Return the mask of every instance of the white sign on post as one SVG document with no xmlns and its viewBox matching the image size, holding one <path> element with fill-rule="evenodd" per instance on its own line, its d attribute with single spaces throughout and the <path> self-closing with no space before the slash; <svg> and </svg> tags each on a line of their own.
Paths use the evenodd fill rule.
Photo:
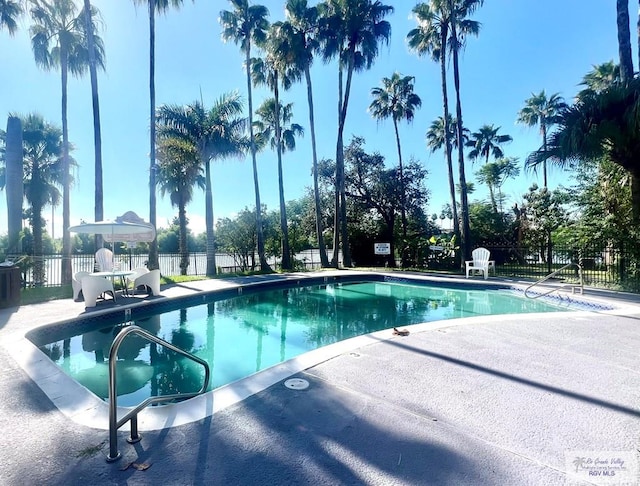
<svg viewBox="0 0 640 486">
<path fill-rule="evenodd" d="M 374 253 L 377 255 L 390 255 L 390 243 L 374 243 Z"/>
</svg>

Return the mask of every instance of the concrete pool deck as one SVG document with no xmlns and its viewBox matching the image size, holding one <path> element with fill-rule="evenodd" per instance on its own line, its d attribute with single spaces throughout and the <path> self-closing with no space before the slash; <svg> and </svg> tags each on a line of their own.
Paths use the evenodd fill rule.
<svg viewBox="0 0 640 486">
<path fill-rule="evenodd" d="M 588 468 L 605 457 L 620 483 L 639 484 L 637 466 L 640 444 L 640 298 L 626 294 L 587 290 L 585 300 L 595 297 L 620 306 L 614 311 L 476 317 L 411 327 L 409 337 L 394 336 L 387 330 L 340 349 L 333 357 L 320 358 L 293 375 L 311 383 L 307 390 L 285 389 L 282 380 L 201 420 L 169 428 L 148 431 L 141 423 L 142 442 L 132 445 L 126 443 L 127 431 L 119 431 L 119 449 L 124 458 L 108 465 L 108 432 L 102 428 L 79 424 L 61 412 L 34 382 L 15 358 L 18 340 L 29 329 L 84 314 L 84 304 L 64 300 L 0 310 L 1 422 L 5 436 L 0 443 L 0 484 L 513 484 L 611 484 L 612 476 L 588 475 Z M 307 274 L 226 280 L 200 281 L 162 289 L 167 298 L 269 278 L 304 279 Z M 241 397 L 248 382 L 231 391 Z M 132 463 L 151 466 L 143 471 L 135 467 Z M 624 471 L 614 459 L 624 460 Z"/>
</svg>

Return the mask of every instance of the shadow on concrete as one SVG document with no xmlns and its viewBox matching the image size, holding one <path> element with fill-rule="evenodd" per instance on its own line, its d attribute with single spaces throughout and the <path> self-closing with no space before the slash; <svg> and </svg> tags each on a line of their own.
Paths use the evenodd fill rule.
<svg viewBox="0 0 640 486">
<path fill-rule="evenodd" d="M 586 402 L 613 410 L 636 418 L 640 418 L 640 410 L 630 408 L 626 406 L 579 393 L 574 392 L 517 376 L 512 374 L 466 361 L 455 358 L 442 354 L 422 349 L 396 341 L 388 341 L 384 340 L 385 344 L 398 347 L 409 351 L 457 365 L 461 366 L 481 372 L 486 373 L 521 384 L 541 389 L 549 392 L 559 394 L 577 400 Z"/>
</svg>

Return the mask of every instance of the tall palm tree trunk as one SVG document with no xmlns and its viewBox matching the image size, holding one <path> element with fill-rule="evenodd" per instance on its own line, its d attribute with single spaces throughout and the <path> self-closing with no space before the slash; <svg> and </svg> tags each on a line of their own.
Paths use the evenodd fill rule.
<svg viewBox="0 0 640 486">
<path fill-rule="evenodd" d="M 261 206 L 256 156 L 256 149 L 255 138 L 253 130 L 253 106 L 251 82 L 251 69 L 250 46 L 246 50 L 246 58 L 245 58 L 247 74 L 248 105 L 249 115 L 249 124 L 250 140 L 255 196 L 256 206 L 256 232 L 258 252 L 261 272 L 272 271 L 265 257 L 265 247 L 262 220 Z"/>
<path fill-rule="evenodd" d="M 629 82 L 633 77 L 633 67 L 630 32 L 629 17 L 628 0 L 616 0 L 617 20 L 617 29 L 620 64 L 620 75 L 623 82 Z"/>
<path fill-rule="evenodd" d="M 287 223 L 286 208 L 284 193 L 284 188 L 282 164 L 282 152 L 281 137 L 279 96 L 278 79 L 277 71 L 275 74 L 274 92 L 275 104 L 275 131 L 278 172 L 279 203 L 280 205 L 280 221 L 282 236 L 282 255 L 281 266 L 283 270 L 291 270 L 291 256 L 289 244 L 288 227 Z"/>
<path fill-rule="evenodd" d="M 69 230 L 70 224 L 70 174 L 69 151 L 67 108 L 67 85 L 68 77 L 67 48 L 62 42 L 60 47 L 61 69 L 62 95 L 62 121 L 63 143 L 63 252 L 61 268 L 62 280 L 62 284 L 70 284 L 72 279 L 71 253 L 70 234 Z"/>
<path fill-rule="evenodd" d="M 205 215 L 206 237 L 206 275 L 210 277 L 215 276 L 217 270 L 216 265 L 215 244 L 213 208 L 213 203 L 210 162 L 209 157 L 205 157 Z"/>
<path fill-rule="evenodd" d="M 103 193 L 103 178 L 101 144 L 101 130 L 97 75 L 94 37 L 91 19 L 91 7 L 90 0 L 84 0 L 85 20 L 88 41 L 89 61 L 93 114 L 95 159 L 94 170 L 95 174 L 94 193 L 94 216 L 96 221 L 102 221 L 104 218 Z M 102 246 L 102 235 L 95 234 L 95 246 L 96 250 Z"/>
<path fill-rule="evenodd" d="M 543 161 L 543 180 L 544 188 L 546 189 L 548 185 L 547 182 L 547 162 L 546 157 L 548 145 L 547 147 L 547 126 L 543 118 L 541 121 L 541 127 L 543 138 L 543 150 L 545 155 L 545 159 Z"/>
<path fill-rule="evenodd" d="M 460 185 L 462 232 L 461 237 L 461 258 L 460 265 L 463 269 L 465 260 L 469 260 L 471 256 L 470 231 L 468 208 L 468 203 L 467 188 L 465 172 L 463 144 L 463 126 L 462 111 L 460 97 L 460 87 L 458 55 L 458 49 L 453 49 L 454 84 L 456 93 L 456 109 L 457 125 L 458 147 L 458 160 Z M 454 20 L 452 23 L 452 35 L 454 45 L 457 45 L 457 34 Z M 452 5 L 452 0 L 450 0 L 450 5 Z"/>
<path fill-rule="evenodd" d="M 336 166 L 336 172 L 339 186 L 340 204 L 340 230 L 342 242 L 343 260 L 344 267 L 351 267 L 352 265 L 348 237 L 346 206 L 345 178 L 344 155 L 344 146 L 343 137 L 346 120 L 353 71 L 354 69 L 354 52 L 349 54 L 349 62 L 343 100 L 340 115 L 340 121 L 338 131 Z"/>
<path fill-rule="evenodd" d="M 187 222 L 185 201 L 181 200 L 179 206 L 179 211 L 178 215 L 179 223 L 179 242 L 180 264 L 181 275 L 187 275 L 187 269 L 189 265 L 189 259 L 187 235 Z"/>
<path fill-rule="evenodd" d="M 339 264 L 340 225 L 340 205 L 341 201 L 340 194 L 340 173 L 338 159 L 338 153 L 340 149 L 337 146 L 336 153 L 336 175 L 334 201 L 334 224 L 333 247 L 333 254 L 331 266 L 338 268 Z M 338 126 L 341 122 L 343 98 L 343 72 L 341 64 L 339 60 L 338 65 Z M 340 146 L 342 144 L 342 140 L 339 137 L 338 144 Z"/>
<path fill-rule="evenodd" d="M 407 250 L 407 229 L 406 206 L 406 200 L 404 178 L 402 156 L 398 125 L 394 116 L 393 121 L 396 138 L 399 166 L 400 185 L 401 197 L 401 217 L 402 233 L 401 256 L 401 265 L 404 269 L 408 264 L 407 259 L 408 259 Z"/>
<path fill-rule="evenodd" d="M 448 98 L 446 74 L 446 53 L 444 48 L 440 56 L 441 80 L 443 99 L 443 103 L 446 157 L 448 172 L 448 177 L 451 201 L 454 233 L 455 237 L 459 240 L 460 236 L 460 223 L 458 216 L 455 190 L 455 186 L 452 156 L 452 146 L 449 122 L 449 115 Z M 441 30 L 441 45 L 445 46 L 448 30 L 443 26 Z"/>
<path fill-rule="evenodd" d="M 43 254 L 43 239 L 42 216 L 42 205 L 38 203 L 34 204 L 32 202 L 32 218 L 33 240 L 33 260 L 34 264 L 33 269 L 33 277 L 34 285 L 39 287 L 44 285 L 46 279 Z M 36 174 L 35 170 L 32 176 L 40 179 L 40 175 Z"/>
<path fill-rule="evenodd" d="M 156 159 L 155 149 L 156 127 L 155 104 L 155 4 L 155 0 L 149 0 L 149 25 L 150 27 L 149 36 L 150 45 L 149 72 L 150 112 L 150 162 L 149 185 L 149 190 L 150 224 L 156 227 L 156 214 L 157 210 L 156 195 Z M 149 260 L 148 265 L 149 269 L 155 269 L 159 268 L 158 255 L 158 245 L 157 236 L 149 245 Z"/>
<path fill-rule="evenodd" d="M 20 233 L 22 228 L 22 207 L 24 191 L 23 186 L 23 139 L 22 124 L 20 118 L 15 116 L 9 116 L 7 121 L 5 163 L 6 161 L 6 188 L 7 210 L 8 242 L 7 252 L 12 253 L 21 253 L 22 249 Z"/>
<path fill-rule="evenodd" d="M 305 66 L 305 75 L 307 86 L 307 97 L 308 101 L 312 149 L 313 169 L 314 196 L 315 222 L 318 246 L 322 268 L 327 268 L 329 265 L 323 234 L 323 229 L 320 200 L 317 166 L 317 154 L 315 132 L 314 109 L 312 86 L 309 66 Z"/>
</svg>

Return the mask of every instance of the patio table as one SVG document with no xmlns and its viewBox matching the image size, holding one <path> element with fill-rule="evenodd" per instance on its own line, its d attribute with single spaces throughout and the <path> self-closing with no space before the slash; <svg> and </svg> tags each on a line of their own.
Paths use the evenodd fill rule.
<svg viewBox="0 0 640 486">
<path fill-rule="evenodd" d="M 111 271 L 94 272 L 89 275 L 111 278 L 112 283 L 116 277 L 120 278 L 123 289 L 123 295 L 129 296 L 125 278 L 130 275 L 132 275 L 136 272 L 129 270 L 115 270 Z"/>
</svg>

